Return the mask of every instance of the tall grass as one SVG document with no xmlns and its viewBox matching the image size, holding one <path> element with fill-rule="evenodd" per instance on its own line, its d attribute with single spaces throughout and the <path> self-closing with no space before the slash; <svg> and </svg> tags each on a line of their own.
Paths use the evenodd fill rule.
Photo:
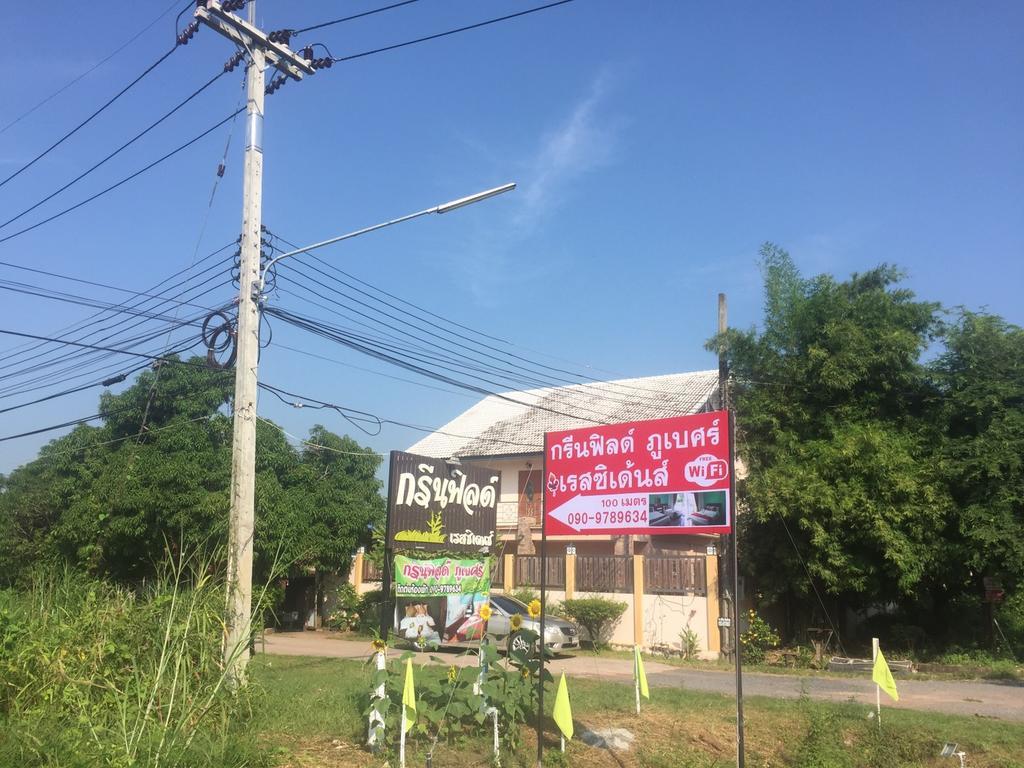
<svg viewBox="0 0 1024 768">
<path fill-rule="evenodd" d="M 196 555 L 180 557 L 165 567 L 156 579 L 133 590 L 67 571 L 39 575 L 26 592 L 0 591 L 0 765 L 47 766 L 175 767 L 180 766 L 240 767 L 263 765 L 255 746 L 244 739 L 244 724 L 251 713 L 252 690 L 231 691 L 223 661 L 224 581 L 210 568 L 212 559 Z M 237 648 L 232 653 L 248 653 L 248 648 Z"/>
</svg>

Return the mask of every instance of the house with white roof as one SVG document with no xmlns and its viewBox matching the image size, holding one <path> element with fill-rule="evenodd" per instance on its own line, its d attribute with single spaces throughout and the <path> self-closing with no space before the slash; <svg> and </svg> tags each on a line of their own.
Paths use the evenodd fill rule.
<svg viewBox="0 0 1024 768">
<path fill-rule="evenodd" d="M 490 395 L 408 449 L 409 453 L 484 465 L 502 472 L 501 496 L 498 508 L 498 526 L 504 551 L 532 556 L 540 539 L 541 507 L 544 491 L 541 476 L 544 433 L 581 428 L 600 423 L 618 423 L 696 414 L 718 408 L 718 370 L 704 371 L 579 384 Z M 578 554 L 641 554 L 660 549 L 706 552 L 708 536 L 607 536 L 548 537 L 548 554 L 564 554 L 566 545 L 575 546 Z"/>
<path fill-rule="evenodd" d="M 690 415 L 719 409 L 719 371 L 711 370 L 491 394 L 408 449 L 410 453 L 501 470 L 501 483 L 498 510 L 498 544 L 492 582 L 496 588 L 538 587 L 541 564 L 539 552 L 544 485 L 542 472 L 545 433 L 608 424 Z M 718 535 L 707 534 L 650 536 L 576 535 L 547 537 L 547 580 L 549 601 L 583 595 L 603 595 L 626 602 L 629 606 L 611 639 L 616 644 L 680 650 L 682 633 L 692 632 L 702 656 L 717 657 L 723 645 L 720 630 Z"/>
</svg>

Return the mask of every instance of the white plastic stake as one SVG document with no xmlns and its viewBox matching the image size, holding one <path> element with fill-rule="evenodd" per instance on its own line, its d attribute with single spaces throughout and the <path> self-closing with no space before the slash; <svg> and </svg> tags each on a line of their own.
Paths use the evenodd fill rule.
<svg viewBox="0 0 1024 768">
<path fill-rule="evenodd" d="M 405 754 L 406 732 L 406 725 L 407 721 L 406 714 L 406 709 L 403 703 L 401 706 L 400 739 L 399 752 L 399 760 L 400 768 L 406 768 Z"/>
<path fill-rule="evenodd" d="M 635 694 L 635 700 L 636 714 L 639 715 L 641 711 L 640 698 L 640 692 L 639 669 L 637 661 L 637 651 L 634 647 L 634 672 Z"/>
<path fill-rule="evenodd" d="M 881 730 L 880 688 L 880 687 L 876 682 L 876 717 L 879 730 Z M 873 664 L 877 659 L 879 648 L 879 642 L 878 638 L 872 638 L 872 660 Z"/>
<path fill-rule="evenodd" d="M 377 726 L 379 726 L 383 735 L 384 720 L 378 711 L 371 710 L 369 717 L 368 732 L 368 745 L 374 749 L 378 746 Z M 386 667 L 386 658 L 384 650 L 376 652 L 376 670 L 383 671 Z M 378 701 L 383 699 L 386 695 L 385 684 L 382 682 L 375 690 L 373 694 L 373 698 Z"/>
<path fill-rule="evenodd" d="M 565 739 L 564 734 L 560 734 L 560 740 L 561 752 L 565 753 Z"/>
<path fill-rule="evenodd" d="M 498 710 L 492 706 L 489 711 L 492 717 L 493 725 L 493 748 L 494 764 L 496 768 L 500 768 L 500 754 L 499 741 L 498 718 Z"/>
</svg>

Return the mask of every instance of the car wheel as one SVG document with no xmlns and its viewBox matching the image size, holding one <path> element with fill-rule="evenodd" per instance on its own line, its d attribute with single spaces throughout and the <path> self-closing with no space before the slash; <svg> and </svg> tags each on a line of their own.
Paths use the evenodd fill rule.
<svg viewBox="0 0 1024 768">
<path fill-rule="evenodd" d="M 530 642 L 522 632 L 514 632 L 509 637 L 507 647 L 508 653 L 518 652 L 526 654 L 528 658 L 538 654 L 538 641 Z"/>
</svg>

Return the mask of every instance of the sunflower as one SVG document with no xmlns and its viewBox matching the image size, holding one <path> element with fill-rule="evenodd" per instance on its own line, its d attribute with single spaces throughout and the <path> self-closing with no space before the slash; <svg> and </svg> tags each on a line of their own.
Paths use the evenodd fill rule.
<svg viewBox="0 0 1024 768">
<path fill-rule="evenodd" d="M 491 618 L 492 614 L 492 610 L 489 603 L 484 603 L 479 607 L 478 613 L 481 619 L 487 621 Z"/>
<path fill-rule="evenodd" d="M 523 619 L 522 614 L 517 613 L 510 616 L 510 625 L 512 630 L 516 631 L 520 629 L 522 625 Z"/>
<path fill-rule="evenodd" d="M 458 675 L 458 671 L 456 665 L 450 665 L 447 673 L 447 677 L 449 684 L 453 684 L 456 682 Z"/>
<path fill-rule="evenodd" d="M 540 616 L 541 612 L 541 602 L 537 599 L 533 599 L 528 605 L 528 612 L 531 618 L 536 619 Z"/>
<path fill-rule="evenodd" d="M 528 668 L 524 667 L 521 670 L 521 675 L 523 679 L 526 679 L 530 677 L 530 671 Z"/>
<path fill-rule="evenodd" d="M 385 651 L 387 647 L 385 641 L 379 638 L 372 641 L 371 646 L 374 652 L 381 652 Z"/>
</svg>

